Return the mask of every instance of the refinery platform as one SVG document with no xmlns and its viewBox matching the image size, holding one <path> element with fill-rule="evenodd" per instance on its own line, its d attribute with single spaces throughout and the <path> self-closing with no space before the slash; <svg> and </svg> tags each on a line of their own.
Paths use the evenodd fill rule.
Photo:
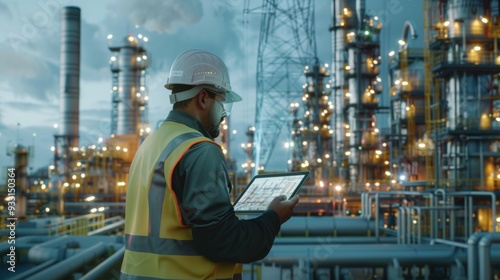
<svg viewBox="0 0 500 280">
<path fill-rule="evenodd" d="M 500 34 L 500 6 L 498 0 L 422 0 L 423 26 L 407 21 L 398 34 L 399 50 L 381 53 L 383 20 L 367 12 L 365 0 L 331 0 L 331 22 L 325 23 L 331 34 L 331 61 L 324 62 L 317 54 L 314 33 L 314 0 L 297 1 L 271 0 L 256 1 L 242 0 L 242 15 L 247 19 L 256 14 L 262 17 L 257 57 L 255 122 L 245 133 L 248 140 L 240 145 L 247 157 L 243 160 L 233 158 L 231 118 L 221 124 L 221 135 L 216 139 L 222 146 L 233 183 L 232 199 L 236 198 L 253 175 L 277 172 L 267 167 L 270 161 L 278 159 L 285 163 L 288 171 L 311 171 L 310 176 L 299 194 L 301 199 L 292 218 L 283 225 L 269 254 L 261 260 L 243 265 L 243 279 L 325 279 L 346 280 L 383 279 L 392 280 L 415 279 L 483 280 L 500 279 L 500 54 L 497 47 Z M 127 191 L 128 171 L 136 150 L 154 128 L 148 120 L 149 95 L 147 78 L 152 56 L 147 46 L 154 43 L 142 34 L 108 35 L 109 66 L 111 100 L 109 134 L 89 145 L 80 134 L 80 100 L 81 23 L 87 11 L 73 5 L 60 9 L 59 124 L 53 140 L 51 164 L 37 170 L 28 170 L 33 147 L 19 143 L 9 149 L 12 160 L 5 168 L 6 182 L 0 182 L 0 252 L 2 256 L 0 279 L 118 279 L 124 251 L 125 196 Z M 285 134 L 287 155 L 280 155 L 274 151 Z M 423 38 L 423 46 L 414 45 L 417 38 Z M 387 66 L 388 74 L 382 77 L 382 65 Z"/>
</svg>

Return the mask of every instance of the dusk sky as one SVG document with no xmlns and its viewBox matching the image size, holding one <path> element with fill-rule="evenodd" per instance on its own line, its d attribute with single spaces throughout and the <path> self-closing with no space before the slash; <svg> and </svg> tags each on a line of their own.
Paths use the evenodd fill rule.
<svg viewBox="0 0 500 280">
<path fill-rule="evenodd" d="M 151 62 L 147 76 L 149 99 L 149 120 L 152 128 L 165 118 L 172 107 L 167 100 L 170 92 L 163 88 L 171 63 L 178 54 L 188 49 L 199 48 L 215 53 L 223 59 L 229 68 L 233 90 L 241 94 L 245 101 L 233 104 L 231 129 L 237 130 L 231 141 L 231 152 L 240 166 L 245 157 L 239 145 L 247 140 L 244 133 L 249 125 L 254 125 L 255 115 L 255 90 L 257 52 L 260 19 L 259 15 L 250 15 L 248 24 L 243 24 L 243 0 L 216 0 L 212 1 L 190 0 L 120 0 L 99 1 L 51 0 L 0 0 L 0 139 L 0 180 L 5 176 L 5 167 L 12 165 L 13 157 L 6 154 L 17 143 L 27 146 L 34 146 L 35 152 L 29 164 L 35 169 L 51 164 L 52 156 L 53 135 L 58 131 L 52 125 L 59 123 L 59 73 L 60 9 L 65 6 L 77 6 L 81 8 L 82 24 L 81 51 L 80 112 L 80 145 L 96 143 L 98 134 L 108 139 L 111 110 L 111 74 L 108 62 L 111 54 L 108 48 L 107 34 L 113 34 L 113 39 L 120 39 L 131 33 L 149 37 L 146 46 Z M 367 0 L 367 13 L 378 16 L 384 25 L 382 35 L 382 55 L 384 64 L 389 50 L 397 50 L 397 40 L 401 37 L 405 20 L 413 20 L 420 37 L 409 46 L 423 46 L 422 0 Z M 320 62 L 331 64 L 331 36 L 328 30 L 331 23 L 331 0 L 316 0 L 316 37 Z M 284 152 L 283 145 L 278 144 L 274 154 Z M 277 164 L 275 169 L 284 170 L 285 166 Z"/>
</svg>

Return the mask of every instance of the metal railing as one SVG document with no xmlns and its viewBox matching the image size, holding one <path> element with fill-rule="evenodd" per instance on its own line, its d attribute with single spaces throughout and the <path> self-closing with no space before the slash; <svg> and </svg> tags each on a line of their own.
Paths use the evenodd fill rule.
<svg viewBox="0 0 500 280">
<path fill-rule="evenodd" d="M 47 226 L 49 227 L 48 234 L 56 236 L 59 235 L 86 235 L 90 232 L 100 228 L 104 227 L 104 214 L 101 213 L 97 214 L 89 214 L 63 220 L 54 224 Z"/>
</svg>

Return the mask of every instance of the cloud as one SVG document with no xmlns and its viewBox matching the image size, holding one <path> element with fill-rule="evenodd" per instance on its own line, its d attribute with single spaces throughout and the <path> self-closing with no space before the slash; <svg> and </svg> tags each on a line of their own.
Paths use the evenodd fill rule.
<svg viewBox="0 0 500 280">
<path fill-rule="evenodd" d="M 95 79 L 102 79 L 102 74 L 95 71 L 104 69 L 108 70 L 109 65 L 108 62 L 110 52 L 107 47 L 106 35 L 98 25 L 89 23 L 85 20 L 82 20 L 81 33 L 81 60 L 82 74 L 87 78 L 91 77 Z"/>
<path fill-rule="evenodd" d="M 49 100 L 58 95 L 57 85 L 58 81 L 58 74 L 59 70 L 57 66 L 42 58 L 31 55 L 28 53 L 18 53 L 9 48 L 0 48 L 0 60 L 4 67 L 0 67 L 0 81 L 6 82 L 8 87 L 14 92 L 21 95 L 26 95 L 39 100 Z"/>
<path fill-rule="evenodd" d="M 185 0 L 181 1 L 173 0 L 160 1 L 156 0 L 135 0 L 131 1 L 121 1 L 116 5 L 120 10 L 123 13 L 128 15 L 129 22 L 134 25 L 138 25 L 147 30 L 162 33 L 172 33 L 176 30 L 176 25 L 189 25 L 198 22 L 203 15 L 202 3 L 198 0 Z"/>
<path fill-rule="evenodd" d="M 9 102 L 5 102 L 5 106 L 9 108 L 9 109 L 20 110 L 26 110 L 26 108 L 37 108 L 38 110 L 45 111 L 48 113 L 58 109 L 58 105 L 44 102 L 44 103 L 39 102 L 27 101 L 7 101 Z"/>
<path fill-rule="evenodd" d="M 0 2 L 0 17 L 5 20 L 11 20 L 12 18 L 12 14 L 9 8 L 6 4 L 1 1 Z"/>
</svg>

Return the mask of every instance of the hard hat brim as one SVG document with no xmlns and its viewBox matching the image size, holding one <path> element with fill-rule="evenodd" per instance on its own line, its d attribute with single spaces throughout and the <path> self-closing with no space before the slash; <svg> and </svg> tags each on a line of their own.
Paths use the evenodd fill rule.
<svg viewBox="0 0 500 280">
<path fill-rule="evenodd" d="M 242 97 L 233 91 L 228 91 L 227 90 L 225 98 L 226 97 L 225 103 L 231 103 L 238 102 L 242 101 Z"/>
</svg>

